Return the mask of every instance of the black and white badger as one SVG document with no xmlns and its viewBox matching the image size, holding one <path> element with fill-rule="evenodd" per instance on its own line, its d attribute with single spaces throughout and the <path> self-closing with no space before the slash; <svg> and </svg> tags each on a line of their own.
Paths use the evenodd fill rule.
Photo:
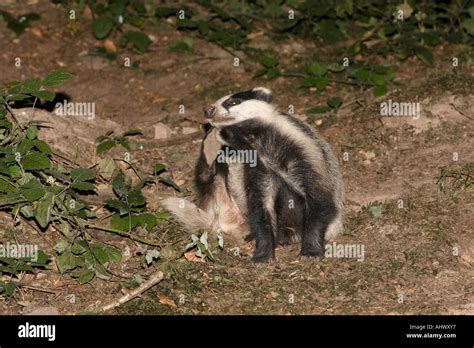
<svg viewBox="0 0 474 348">
<path fill-rule="evenodd" d="M 297 118 L 278 111 L 272 103 L 272 92 L 262 86 L 251 90 L 226 96 L 203 109 L 210 125 L 201 147 L 201 152 L 195 171 L 195 183 L 197 190 L 197 199 L 195 204 L 179 198 L 167 198 L 163 205 L 192 232 L 201 229 L 221 230 L 227 236 L 256 241 L 256 250 L 253 257 L 253 262 L 266 262 L 274 258 L 276 245 L 283 245 L 301 241 L 301 257 L 319 257 L 324 255 L 324 241 L 333 238 L 342 231 L 342 217 L 344 202 L 344 187 L 337 163 L 328 145 L 313 128 Z M 252 153 L 256 153 L 256 162 L 248 161 Z M 239 161 L 242 157 L 234 154 L 246 155 L 247 161 Z"/>
</svg>

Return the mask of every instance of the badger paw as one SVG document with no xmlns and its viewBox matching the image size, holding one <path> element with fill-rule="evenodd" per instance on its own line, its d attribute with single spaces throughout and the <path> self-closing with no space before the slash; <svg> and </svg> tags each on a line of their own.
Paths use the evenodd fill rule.
<svg viewBox="0 0 474 348">
<path fill-rule="evenodd" d="M 268 253 L 270 252 L 267 252 L 263 253 L 255 253 L 253 257 L 252 256 L 252 261 L 255 263 L 267 263 L 275 260 L 275 257 L 274 252 Z"/>
</svg>

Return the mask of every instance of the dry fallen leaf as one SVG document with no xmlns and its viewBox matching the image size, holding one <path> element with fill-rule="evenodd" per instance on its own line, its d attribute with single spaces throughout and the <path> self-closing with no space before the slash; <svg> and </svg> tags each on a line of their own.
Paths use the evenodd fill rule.
<svg viewBox="0 0 474 348">
<path fill-rule="evenodd" d="M 158 295 L 159 301 L 162 304 L 164 304 L 174 308 L 178 307 L 177 306 L 173 300 L 164 295 L 160 295 L 162 294 Z"/>
<path fill-rule="evenodd" d="M 42 30 L 36 27 L 34 27 L 30 29 L 30 32 L 36 36 L 38 37 L 42 37 L 43 35 L 42 31 L 40 31 Z"/>
<path fill-rule="evenodd" d="M 117 51 L 117 49 L 113 41 L 108 39 L 103 42 L 104 49 L 105 48 L 108 52 L 112 53 L 116 53 Z"/>
<path fill-rule="evenodd" d="M 184 254 L 185 259 L 191 262 L 201 263 L 205 263 L 206 262 L 205 259 L 197 257 L 195 253 L 196 252 L 192 250 L 185 253 Z"/>
</svg>

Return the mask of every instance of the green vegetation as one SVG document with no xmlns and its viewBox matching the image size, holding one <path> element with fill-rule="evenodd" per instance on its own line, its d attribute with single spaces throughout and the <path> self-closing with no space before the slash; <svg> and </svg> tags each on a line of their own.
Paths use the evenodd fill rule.
<svg viewBox="0 0 474 348">
<path fill-rule="evenodd" d="M 157 246 L 134 235 L 133 231 L 138 225 L 150 232 L 153 228 L 169 218 L 168 214 L 162 213 L 156 214 L 145 212 L 146 201 L 141 191 L 145 185 L 163 183 L 179 189 L 171 179 L 159 176 L 167 169 L 163 164 L 155 164 L 153 173 L 148 175 L 129 159 L 115 159 L 111 157 L 104 157 L 97 163 L 85 168 L 78 167 L 58 154 L 54 153 L 47 143 L 37 137 L 41 124 L 31 122 L 24 126 L 17 121 L 9 103 L 31 98 L 46 100 L 53 100 L 56 94 L 45 89 L 61 84 L 70 78 L 70 74 L 63 70 L 56 70 L 42 79 L 33 79 L 10 82 L 0 93 L 0 209 L 10 211 L 17 224 L 23 221 L 34 221 L 37 229 L 46 231 L 52 226 L 62 234 L 62 239 L 58 240 L 54 248 L 57 254 L 56 263 L 60 273 L 68 272 L 81 283 L 86 283 L 97 277 L 103 279 L 110 278 L 107 269 L 110 263 L 121 261 L 121 251 L 114 247 L 95 240 L 90 231 L 95 229 L 117 234 L 145 244 Z M 96 194 L 96 184 L 100 179 L 111 184 L 116 197 L 105 200 L 102 205 L 113 213 L 108 226 L 102 225 L 87 197 Z M 48 258 L 43 252 L 39 260 L 35 261 L 4 257 L 0 259 L 0 276 L 5 274 L 13 277 L 19 272 L 32 272 L 38 267 L 47 267 Z M 98 138 L 97 153 L 104 154 L 116 145 L 121 145 L 127 150 L 131 150 L 129 137 L 142 134 L 140 130 L 131 130 L 118 137 L 113 137 L 112 131 Z M 132 186 L 132 179 L 116 168 L 115 161 L 123 161 L 132 169 L 139 180 Z M 4 284 L 0 282 L 0 291 L 10 296 L 18 282 L 13 280 Z M 150 257 L 160 255 L 155 252 Z"/>
</svg>

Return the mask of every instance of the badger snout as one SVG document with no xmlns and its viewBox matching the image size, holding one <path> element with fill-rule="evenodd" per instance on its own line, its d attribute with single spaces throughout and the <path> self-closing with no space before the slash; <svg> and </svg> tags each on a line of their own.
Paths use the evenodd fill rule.
<svg viewBox="0 0 474 348">
<path fill-rule="evenodd" d="M 213 118 L 215 114 L 216 110 L 216 106 L 211 104 L 204 107 L 204 110 L 203 108 L 205 118 Z"/>
</svg>

